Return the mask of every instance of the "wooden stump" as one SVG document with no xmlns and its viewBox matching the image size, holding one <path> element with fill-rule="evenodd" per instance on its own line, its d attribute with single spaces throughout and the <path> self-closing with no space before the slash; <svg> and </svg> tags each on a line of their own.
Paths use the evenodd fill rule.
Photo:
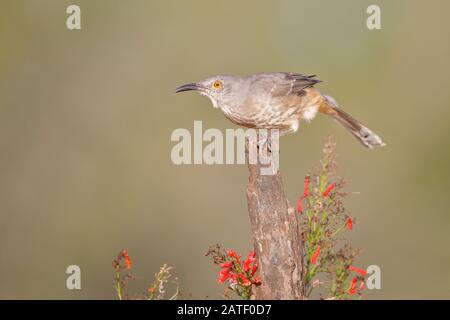
<svg viewBox="0 0 450 320">
<path fill-rule="evenodd" d="M 262 284 L 255 289 L 255 299 L 303 299 L 304 291 L 302 280 L 303 276 L 302 255 L 302 246 L 296 213 L 285 197 L 280 171 L 276 169 L 274 175 L 261 175 L 261 169 L 265 165 L 253 164 L 248 163 L 250 173 L 247 190 L 247 199 L 254 247 L 259 264 L 260 275 Z M 250 143 L 246 142 L 246 155 L 248 161 L 249 147 Z"/>
</svg>

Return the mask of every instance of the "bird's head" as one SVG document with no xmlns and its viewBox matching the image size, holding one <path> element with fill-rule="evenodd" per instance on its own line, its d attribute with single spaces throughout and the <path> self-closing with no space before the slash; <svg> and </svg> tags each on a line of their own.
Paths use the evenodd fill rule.
<svg viewBox="0 0 450 320">
<path fill-rule="evenodd" d="M 236 93 L 239 81 L 236 77 L 225 75 L 217 75 L 208 78 L 199 82 L 194 83 L 190 83 L 180 86 L 176 89 L 176 93 L 187 91 L 196 91 L 210 99 L 214 107 L 216 108 L 220 107 L 225 104 L 229 104 L 232 100 Z"/>
</svg>

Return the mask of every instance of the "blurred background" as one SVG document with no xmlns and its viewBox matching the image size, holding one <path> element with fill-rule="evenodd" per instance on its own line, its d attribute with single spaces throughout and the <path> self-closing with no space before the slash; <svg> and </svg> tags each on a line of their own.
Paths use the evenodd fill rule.
<svg viewBox="0 0 450 320">
<path fill-rule="evenodd" d="M 349 190 L 361 192 L 346 199 L 357 222 L 351 236 L 353 246 L 364 249 L 357 261 L 357 266 L 380 265 L 382 272 L 381 290 L 366 291 L 366 299 L 423 298 L 450 299 L 450 211 L 449 189 L 450 51 L 448 14 L 450 7 L 449 1 L 376 1 L 381 8 L 382 30 L 368 31 L 366 8 L 374 1 L 173 1 L 2 0 L 0 8 L 0 299 L 114 299 L 112 259 L 125 247 L 134 262 L 133 272 L 140 277 L 129 290 L 143 292 L 162 263 L 173 265 L 186 298 L 221 298 L 223 287 L 216 282 L 217 269 L 204 254 L 209 244 L 220 243 L 245 254 L 252 248 L 245 192 L 248 172 L 245 165 L 174 165 L 170 159 L 172 130 L 179 128 L 193 129 L 193 120 L 202 120 L 204 128 L 231 128 L 235 127 L 204 98 L 194 94 L 174 95 L 174 87 L 219 73 L 242 74 L 266 71 L 291 71 L 318 75 L 320 91 L 334 96 L 342 107 L 382 136 L 387 143 L 386 149 L 367 150 L 330 118 L 319 116 L 310 124 L 302 124 L 299 133 L 282 138 L 281 165 L 287 195 L 293 203 L 303 190 L 303 177 L 319 160 L 326 135 L 335 135 L 340 173 L 349 183 Z M 66 8 L 70 3 L 81 6 L 82 30 L 69 31 L 66 27 Z M 81 266 L 82 290 L 66 290 L 66 267 L 72 264 Z"/>
</svg>

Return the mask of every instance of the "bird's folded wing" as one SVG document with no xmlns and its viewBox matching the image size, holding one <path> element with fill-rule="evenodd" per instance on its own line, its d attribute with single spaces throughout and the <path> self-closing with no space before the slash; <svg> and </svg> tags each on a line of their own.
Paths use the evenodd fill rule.
<svg viewBox="0 0 450 320">
<path fill-rule="evenodd" d="M 278 73 L 273 75 L 273 88 L 271 89 L 271 93 L 273 97 L 293 96 L 294 95 L 298 96 L 302 96 L 306 94 L 305 89 L 312 87 L 317 83 L 322 81 L 314 79 L 315 75 L 311 75 L 309 76 L 301 74 L 295 73 Z"/>
</svg>

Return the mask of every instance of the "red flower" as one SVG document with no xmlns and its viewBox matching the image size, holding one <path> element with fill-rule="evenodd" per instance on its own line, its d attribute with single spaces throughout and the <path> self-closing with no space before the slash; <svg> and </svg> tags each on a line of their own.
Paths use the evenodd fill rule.
<svg viewBox="0 0 450 320">
<path fill-rule="evenodd" d="M 249 271 L 251 267 L 250 264 L 251 266 L 251 261 L 248 259 L 243 262 L 243 266 L 244 272 L 248 272 Z"/>
<path fill-rule="evenodd" d="M 364 281 L 361 281 L 359 288 L 359 290 L 363 290 L 364 288 Z"/>
<path fill-rule="evenodd" d="M 261 283 L 261 279 L 258 277 L 254 277 L 252 281 L 254 285 L 255 284 L 257 285 Z"/>
<path fill-rule="evenodd" d="M 227 250 L 227 254 L 229 257 L 233 257 L 237 256 L 237 253 L 233 250 Z"/>
<path fill-rule="evenodd" d="M 227 250 L 226 253 L 228 257 L 232 258 L 231 261 L 226 261 L 220 264 L 220 266 L 222 269 L 219 273 L 218 282 L 223 283 L 228 280 L 230 285 L 235 286 L 241 286 L 248 287 L 254 284 L 260 284 L 260 279 L 257 277 L 253 277 L 257 270 L 258 266 L 256 259 L 256 255 L 254 251 L 250 251 L 246 259 L 242 261 L 242 269 L 238 268 L 241 265 L 239 261 L 241 257 L 233 250 Z"/>
<path fill-rule="evenodd" d="M 237 274 L 234 273 L 230 275 L 230 283 L 236 285 L 237 283 Z"/>
<path fill-rule="evenodd" d="M 233 250 L 227 250 L 227 255 L 230 257 L 234 258 L 237 264 L 240 264 L 240 256 Z"/>
<path fill-rule="evenodd" d="M 362 276 L 364 276 L 368 273 L 364 270 L 353 266 L 350 266 L 349 269 L 350 271 L 354 271 L 358 273 Z"/>
<path fill-rule="evenodd" d="M 227 250 L 227 255 L 230 257 L 234 257 L 232 258 L 238 259 L 239 257 L 237 253 L 233 250 Z"/>
<path fill-rule="evenodd" d="M 253 276 L 256 272 L 258 268 L 258 266 L 257 262 L 254 262 L 251 272 L 251 276 Z"/>
<path fill-rule="evenodd" d="M 297 202 L 297 211 L 300 215 L 302 212 L 302 198 L 300 197 Z"/>
<path fill-rule="evenodd" d="M 250 251 L 247 258 L 248 260 L 255 261 L 255 259 L 256 253 L 254 251 Z"/>
<path fill-rule="evenodd" d="M 329 185 L 325 191 L 323 192 L 323 196 L 324 198 L 328 197 L 329 193 L 333 190 L 336 184 L 334 181 L 333 183 Z"/>
<path fill-rule="evenodd" d="M 251 268 L 251 264 L 255 262 L 255 253 L 254 251 L 250 251 L 250 253 L 248 255 L 247 259 L 243 262 L 243 266 L 244 272 L 248 272 Z"/>
<path fill-rule="evenodd" d="M 244 286 L 250 286 L 252 284 L 251 281 L 246 278 L 244 274 L 240 273 L 242 274 L 239 274 L 240 279 L 241 279 L 243 287 Z"/>
<path fill-rule="evenodd" d="M 306 198 L 309 194 L 309 189 L 310 177 L 308 174 L 305 178 L 304 183 L 304 190 L 303 197 Z"/>
<path fill-rule="evenodd" d="M 320 249 L 321 249 L 320 245 L 318 246 L 317 246 L 316 250 L 315 250 L 311 259 L 311 263 L 314 264 L 315 264 L 320 253 Z"/>
<path fill-rule="evenodd" d="M 352 280 L 351 285 L 349 290 L 349 294 L 351 295 L 355 294 L 356 290 L 355 291 L 355 286 L 357 281 L 357 277 L 355 276 Z"/>
<path fill-rule="evenodd" d="M 352 230 L 353 226 L 353 221 L 351 217 L 347 218 L 346 224 L 348 229 L 348 230 Z"/>
<path fill-rule="evenodd" d="M 227 269 L 224 269 L 219 272 L 219 276 L 218 281 L 220 283 L 224 283 L 230 276 L 230 271 L 227 267 Z"/>
<path fill-rule="evenodd" d="M 131 259 L 127 251 L 128 250 L 123 250 L 121 255 L 124 259 L 125 265 L 127 269 L 130 269 L 132 265 Z"/>
</svg>

